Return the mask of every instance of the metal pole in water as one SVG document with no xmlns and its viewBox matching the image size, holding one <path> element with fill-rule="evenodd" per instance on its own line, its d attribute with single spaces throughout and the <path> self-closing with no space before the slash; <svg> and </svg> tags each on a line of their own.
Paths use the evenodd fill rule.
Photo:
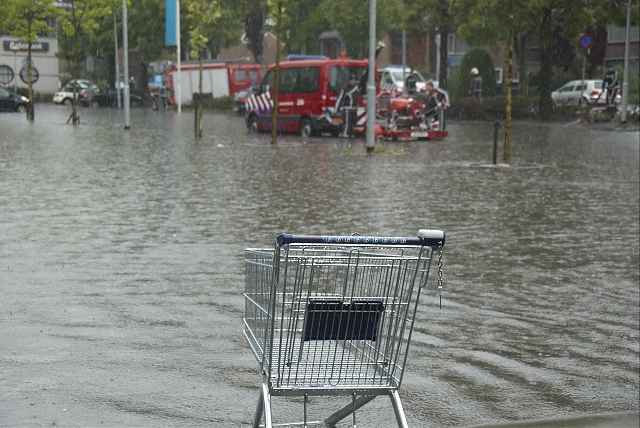
<svg viewBox="0 0 640 428">
<path fill-rule="evenodd" d="M 496 120 L 494 123 L 494 132 L 493 153 L 493 164 L 496 165 L 497 163 L 498 140 L 499 128 L 499 122 Z"/>
<path fill-rule="evenodd" d="M 376 103 L 375 68 L 375 50 L 376 28 L 376 0 L 370 0 L 369 39 L 369 59 L 367 91 L 367 110 L 366 133 L 366 148 L 368 154 L 374 151 L 375 143 L 375 107 Z"/>
<path fill-rule="evenodd" d="M 580 101 L 579 105 L 582 102 L 584 95 L 585 84 L 584 83 L 585 78 L 586 60 L 587 50 L 583 50 L 582 66 L 581 87 L 581 92 Z"/>
<path fill-rule="evenodd" d="M 124 80 L 124 116 L 125 122 L 124 129 L 126 130 L 130 129 L 130 96 L 129 73 L 128 50 L 128 32 L 127 9 L 126 0 L 122 0 L 123 16 L 122 18 L 123 22 L 123 54 Z"/>
<path fill-rule="evenodd" d="M 513 69 L 513 58 L 514 46 L 513 42 L 514 34 L 514 25 L 513 0 L 509 0 L 509 29 L 508 33 L 509 35 L 508 54 L 506 84 L 506 95 L 505 118 L 504 146 L 503 149 L 503 164 L 510 164 L 510 152 L 511 130 L 512 104 L 512 93 L 511 89 Z"/>
<path fill-rule="evenodd" d="M 116 14 L 114 10 L 113 14 L 114 28 L 114 35 L 115 57 L 115 73 L 116 77 L 115 82 L 117 98 L 117 106 L 119 110 L 122 106 L 121 93 L 119 82 L 119 70 L 118 47 L 118 42 L 117 29 Z"/>
<path fill-rule="evenodd" d="M 175 96 L 174 98 L 177 105 L 177 112 L 181 114 L 181 54 L 180 23 L 180 0 L 176 0 L 176 47 L 177 59 L 176 57 L 177 65 L 176 75 Z"/>
<path fill-rule="evenodd" d="M 408 88 L 404 87 L 404 83 L 406 80 L 406 60 L 407 62 L 406 53 L 406 32 L 403 28 L 402 33 L 402 69 L 403 93 L 407 93 L 407 89 Z"/>
<path fill-rule="evenodd" d="M 623 87 L 622 89 L 621 122 L 626 124 L 627 118 L 628 93 L 629 91 L 628 71 L 629 57 L 630 29 L 631 5 L 631 0 L 628 0 L 627 12 L 625 44 L 624 65 Z"/>
</svg>

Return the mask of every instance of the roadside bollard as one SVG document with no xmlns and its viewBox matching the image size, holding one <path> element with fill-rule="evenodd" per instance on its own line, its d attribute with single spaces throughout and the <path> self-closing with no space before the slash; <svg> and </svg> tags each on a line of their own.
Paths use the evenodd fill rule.
<svg viewBox="0 0 640 428">
<path fill-rule="evenodd" d="M 500 125 L 499 121 L 496 120 L 494 123 L 494 134 L 493 155 L 493 164 L 495 165 L 497 164 L 497 160 L 498 140 L 498 133 Z"/>
</svg>

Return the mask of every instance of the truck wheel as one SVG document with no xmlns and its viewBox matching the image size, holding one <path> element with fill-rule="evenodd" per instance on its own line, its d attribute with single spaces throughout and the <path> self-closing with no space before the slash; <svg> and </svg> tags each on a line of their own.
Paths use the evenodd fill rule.
<svg viewBox="0 0 640 428">
<path fill-rule="evenodd" d="M 91 100 L 90 107 L 93 108 L 99 108 L 99 104 L 98 101 L 94 100 L 92 102 Z"/>
<path fill-rule="evenodd" d="M 306 138 L 311 136 L 313 131 L 312 125 L 310 120 L 311 119 L 305 118 L 301 120 L 300 127 L 300 133 L 301 137 Z"/>
<path fill-rule="evenodd" d="M 70 106 L 72 105 L 72 101 L 71 98 L 66 98 L 63 100 L 63 104 L 66 106 Z"/>
<path fill-rule="evenodd" d="M 250 133 L 257 133 L 259 130 L 258 124 L 258 120 L 257 116 L 254 115 L 249 118 L 248 125 L 248 129 Z"/>
</svg>

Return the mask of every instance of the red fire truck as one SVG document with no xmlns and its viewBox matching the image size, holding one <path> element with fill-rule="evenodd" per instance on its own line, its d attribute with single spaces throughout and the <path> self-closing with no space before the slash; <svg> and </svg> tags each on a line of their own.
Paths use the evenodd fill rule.
<svg viewBox="0 0 640 428">
<path fill-rule="evenodd" d="M 335 108 L 336 101 L 350 74 L 354 73 L 360 81 L 368 70 L 368 60 L 337 59 L 309 56 L 297 56 L 291 60 L 280 62 L 280 85 L 278 98 L 277 125 L 278 132 L 298 133 L 305 137 L 318 133 L 339 134 L 342 124 L 342 115 Z M 381 137 L 392 139 L 432 139 L 445 137 L 448 133 L 439 127 L 440 121 L 422 116 L 424 106 L 418 100 L 400 94 L 380 90 L 379 77 L 376 72 L 376 134 Z M 255 88 L 255 93 L 245 100 L 245 119 L 250 132 L 268 132 L 271 128 L 271 119 L 274 106 L 273 93 L 276 72 L 275 66 L 271 66 L 259 86 Z M 366 131 L 366 113 L 367 97 L 363 96 L 357 111 L 357 119 L 353 130 L 355 134 L 363 135 Z"/>
<path fill-rule="evenodd" d="M 203 61 L 202 90 L 203 95 L 215 98 L 232 95 L 239 91 L 246 89 L 260 82 L 262 75 L 261 65 L 242 60 L 232 62 L 218 61 Z M 157 62 L 150 65 L 153 70 L 154 81 L 149 84 L 151 95 L 159 98 L 166 97 L 168 106 L 176 104 L 178 71 L 176 64 L 169 62 Z M 199 63 L 195 61 L 181 62 L 180 73 L 180 90 L 181 104 L 187 104 L 192 102 L 194 93 L 199 93 Z"/>
</svg>

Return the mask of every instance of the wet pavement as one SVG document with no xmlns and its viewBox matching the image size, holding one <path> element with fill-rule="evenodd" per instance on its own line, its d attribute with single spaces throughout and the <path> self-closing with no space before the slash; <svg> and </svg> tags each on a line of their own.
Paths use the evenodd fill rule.
<svg viewBox="0 0 640 428">
<path fill-rule="evenodd" d="M 409 424 L 416 427 L 449 427 L 638 410 L 640 361 L 639 322 L 640 161 L 638 129 L 609 131 L 583 123 L 567 128 L 557 123 L 515 123 L 510 168 L 484 168 L 492 160 L 493 124 L 449 122 L 450 137 L 443 141 L 385 143 L 395 154 L 365 155 L 364 141 L 285 136 L 272 146 L 267 135 L 249 135 L 238 116 L 206 115 L 203 140 L 193 140 L 193 116 L 132 108 L 131 131 L 123 131 L 121 112 L 114 109 L 81 109 L 81 126 L 67 126 L 68 108 L 38 104 L 33 125 L 17 114 L 0 114 L 0 427 L 52 426 L 233 427 L 250 426 L 262 377 L 242 333 L 244 275 L 243 250 L 248 247 L 271 247 L 278 233 L 395 235 L 411 236 L 424 227 L 446 229 L 443 306 L 438 309 L 435 279 L 421 303 L 401 395 Z M 389 427 L 395 421 L 389 400 L 379 397 L 358 413 L 360 427 Z M 275 421 L 301 420 L 301 402 L 275 399 Z M 344 404 L 343 400 L 312 398 L 310 419 L 322 419 Z"/>
</svg>

